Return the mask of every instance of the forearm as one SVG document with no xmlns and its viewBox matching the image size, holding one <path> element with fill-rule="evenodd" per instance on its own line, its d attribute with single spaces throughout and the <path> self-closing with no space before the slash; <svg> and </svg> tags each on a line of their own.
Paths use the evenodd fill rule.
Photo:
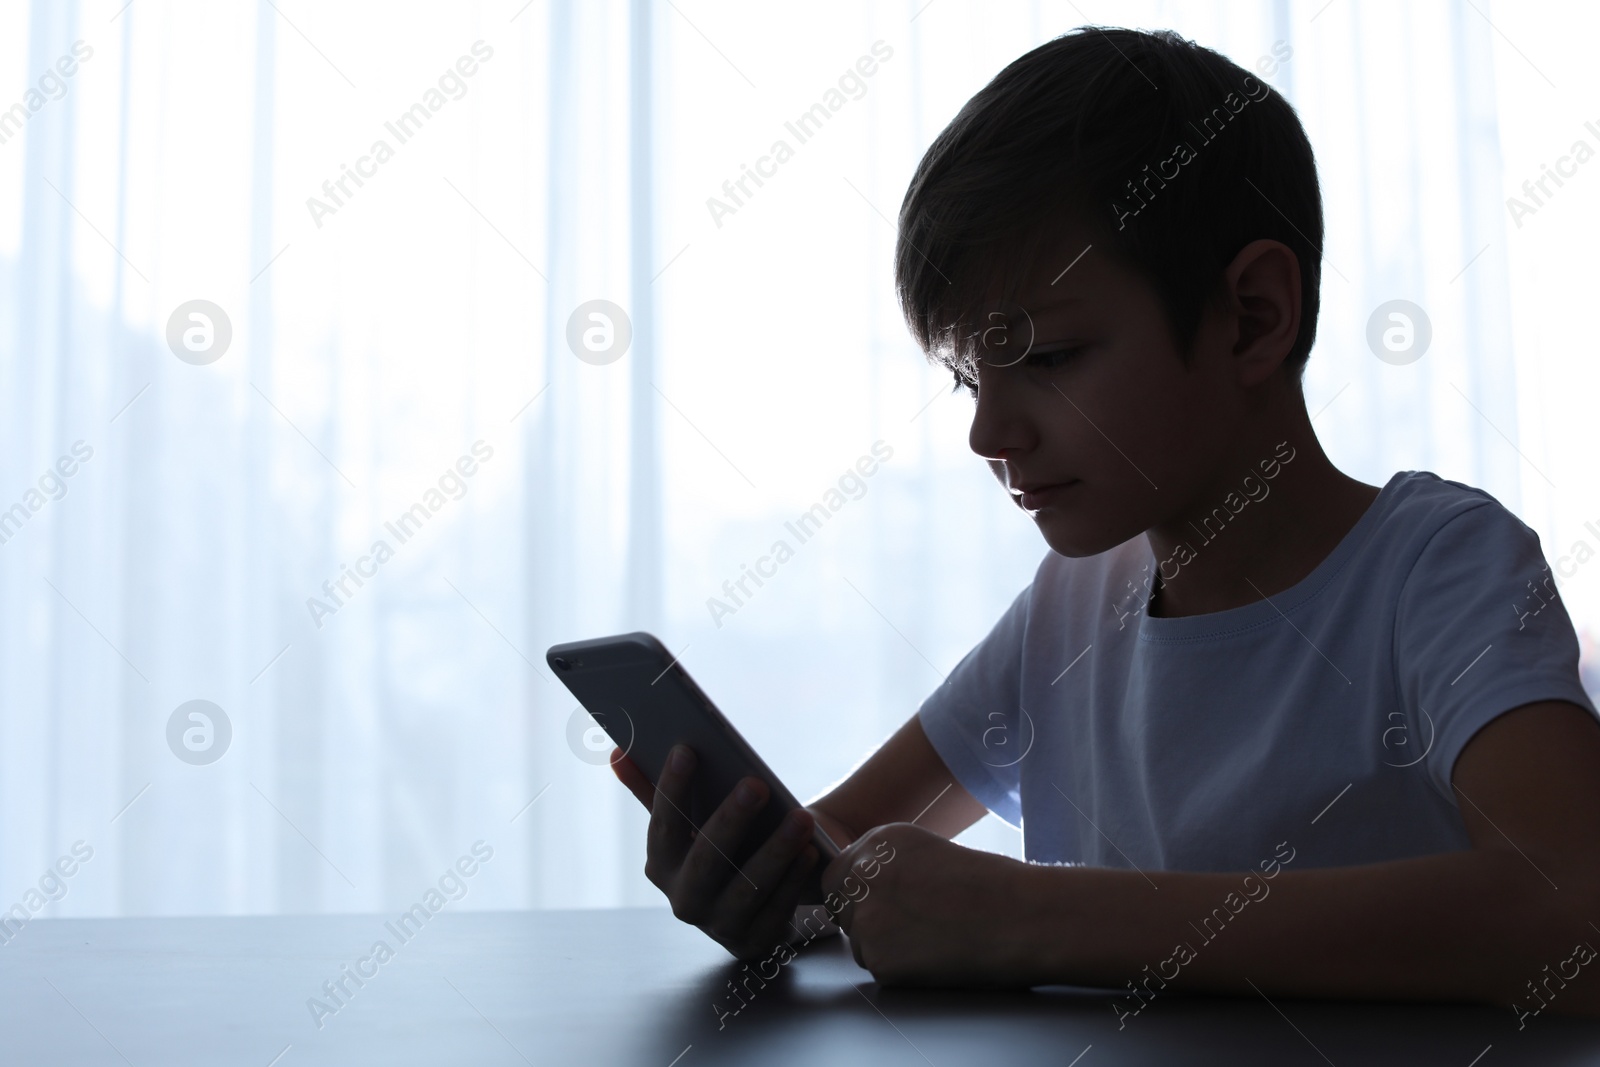
<svg viewBox="0 0 1600 1067">
<path fill-rule="evenodd" d="M 984 816 L 987 811 L 952 775 L 928 740 L 916 715 L 912 715 L 890 738 L 841 781 L 806 806 L 821 817 L 822 824 L 841 849 L 872 828 L 894 822 L 911 822 L 950 839 Z"/>
<path fill-rule="evenodd" d="M 1137 989 L 1142 995 L 1168 989 L 1252 994 L 1512 1003 L 1529 997 L 1528 981 L 1540 988 L 1582 940 L 1600 945 L 1600 933 L 1586 923 L 1595 898 L 1579 881 L 1556 888 L 1525 859 L 1511 851 L 1480 849 L 1367 866 L 1277 871 L 1275 876 L 1224 873 L 1139 872 L 1103 869 L 1028 867 L 1034 923 L 1049 935 L 1038 939 L 1038 981 Z M 1600 1010 L 1600 966 L 1584 969 L 1562 994 L 1556 1010 Z"/>
</svg>

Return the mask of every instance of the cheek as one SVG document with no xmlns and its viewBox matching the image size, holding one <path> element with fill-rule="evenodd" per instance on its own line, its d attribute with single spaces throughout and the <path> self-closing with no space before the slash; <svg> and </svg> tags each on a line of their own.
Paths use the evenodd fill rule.
<svg viewBox="0 0 1600 1067">
<path fill-rule="evenodd" d="M 1180 476 L 1203 450 L 1205 397 L 1191 386 L 1191 390 L 1149 391 L 1134 422 L 1125 427 L 1131 443 L 1124 448 L 1160 487 L 1182 480 Z"/>
<path fill-rule="evenodd" d="M 1182 402 L 1182 391 L 1158 376 L 1134 372 L 1108 373 L 1118 369 L 1107 361 L 1106 372 L 1069 378 L 1061 383 L 1061 392 L 1047 386 L 1046 402 L 1051 401 L 1051 443 L 1058 458 L 1055 468 L 1082 478 L 1098 491 L 1110 490 L 1130 478 L 1149 489 L 1149 482 L 1138 472 L 1143 471 L 1159 484 L 1154 471 L 1182 440 L 1189 413 Z"/>
<path fill-rule="evenodd" d="M 1070 402 L 1051 390 L 1056 402 L 1050 434 L 1051 468 L 1084 479 L 1069 504 L 1040 511 L 1034 516 L 1049 546 L 1061 555 L 1077 557 L 1099 553 L 1143 533 L 1161 519 L 1167 502 L 1190 479 L 1188 468 L 1198 460 L 1195 452 L 1198 402 L 1178 363 L 1175 373 L 1129 373 L 1094 381 L 1079 379 L 1069 391 Z"/>
<path fill-rule="evenodd" d="M 1094 389 L 1090 404 L 1080 403 L 1084 413 L 1071 412 L 1098 443 L 1097 468 L 1110 482 L 1126 481 L 1129 491 L 1159 493 L 1185 480 L 1185 474 L 1208 454 L 1209 442 L 1216 438 L 1216 420 L 1223 417 L 1224 407 L 1207 375 L 1187 370 L 1177 354 L 1161 349 L 1141 358 L 1128 359 L 1126 372 Z"/>
</svg>

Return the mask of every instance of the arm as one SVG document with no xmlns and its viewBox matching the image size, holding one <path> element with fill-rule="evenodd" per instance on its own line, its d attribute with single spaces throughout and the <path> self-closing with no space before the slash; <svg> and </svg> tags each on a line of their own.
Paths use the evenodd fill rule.
<svg viewBox="0 0 1600 1067">
<path fill-rule="evenodd" d="M 842 849 L 869 829 L 889 823 L 913 822 L 946 838 L 954 837 L 984 816 L 988 810 L 952 776 L 913 714 L 890 738 L 838 785 L 806 805 Z"/>
<path fill-rule="evenodd" d="M 1495 719 L 1475 736 L 1456 763 L 1453 780 L 1473 849 L 1368 866 L 1281 872 L 1271 885 L 1271 902 L 1252 903 L 1211 943 L 1189 927 L 1240 887 L 1238 874 L 1152 874 L 1158 894 L 1134 871 L 1047 871 L 1067 896 L 1055 911 L 1048 966 L 1081 980 L 1120 987 L 1173 955 L 1176 943 L 1189 942 L 1196 950 L 1180 981 L 1185 988 L 1251 993 L 1251 982 L 1266 994 L 1490 1001 L 1505 1005 L 1527 995 L 1525 982 L 1540 980 L 1585 941 L 1600 944 L 1600 934 L 1588 922 L 1600 913 L 1600 727 L 1587 711 L 1564 702 L 1529 705 Z M 1600 1008 L 1600 978 L 1585 973 L 1561 1002 Z M 1083 913 L 1102 918 L 1090 925 L 1075 920 Z"/>
<path fill-rule="evenodd" d="M 1134 1013 L 1163 988 L 1284 996 L 1481 1001 L 1513 1006 L 1524 1021 L 1547 1001 L 1555 1012 L 1600 1014 L 1600 962 L 1576 946 L 1599 946 L 1600 880 L 1600 725 L 1581 707 L 1554 701 L 1524 706 L 1493 720 L 1463 749 L 1452 778 L 1473 847 L 1464 851 L 1355 867 L 1295 870 L 1291 864 L 1243 889 L 1244 873 L 1148 872 L 1029 865 L 970 851 L 958 860 L 952 846 L 907 827 L 882 827 L 863 836 L 861 846 L 886 841 L 892 852 L 842 921 L 859 959 L 880 981 L 931 984 L 1138 986 L 1116 1002 L 1119 1018 Z M 861 856 L 859 844 L 825 873 L 824 886 L 834 890 Z M 1210 940 L 1195 926 L 1219 907 L 1233 914 Z"/>
</svg>

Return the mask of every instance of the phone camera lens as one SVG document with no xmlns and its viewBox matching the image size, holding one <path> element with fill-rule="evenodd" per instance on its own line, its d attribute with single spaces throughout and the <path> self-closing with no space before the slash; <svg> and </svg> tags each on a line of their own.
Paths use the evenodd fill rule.
<svg viewBox="0 0 1600 1067">
<path fill-rule="evenodd" d="M 555 657 L 551 660 L 555 666 L 563 671 L 567 671 L 571 669 L 571 664 L 565 658 L 559 657 Z"/>
</svg>

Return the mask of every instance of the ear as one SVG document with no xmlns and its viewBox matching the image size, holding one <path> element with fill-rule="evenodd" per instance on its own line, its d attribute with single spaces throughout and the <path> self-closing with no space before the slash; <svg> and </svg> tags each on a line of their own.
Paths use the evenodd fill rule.
<svg viewBox="0 0 1600 1067">
<path fill-rule="evenodd" d="M 1235 338 L 1231 354 L 1240 386 L 1255 386 L 1267 380 L 1280 366 L 1293 347 L 1298 333 L 1301 313 L 1301 275 L 1297 256 L 1284 244 L 1274 240 L 1258 239 L 1244 246 L 1225 270 L 1223 280 L 1228 316 L 1235 327 Z"/>
</svg>

